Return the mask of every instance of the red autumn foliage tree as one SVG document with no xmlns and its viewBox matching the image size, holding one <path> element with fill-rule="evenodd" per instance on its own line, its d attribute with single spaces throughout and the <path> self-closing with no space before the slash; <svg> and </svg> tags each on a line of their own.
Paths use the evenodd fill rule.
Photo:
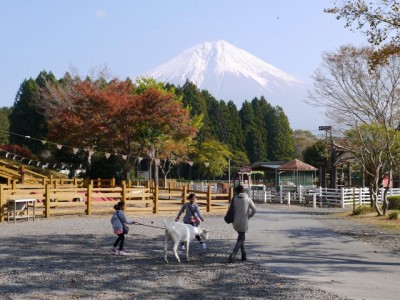
<svg viewBox="0 0 400 300">
<path fill-rule="evenodd" d="M 183 141 L 189 141 L 197 134 L 197 129 L 188 112 L 173 92 L 164 90 L 153 86 L 141 90 L 140 94 L 136 93 L 135 86 L 130 80 L 120 81 L 115 79 L 108 83 L 93 81 L 81 81 L 75 82 L 71 81 L 61 86 L 49 85 L 44 92 L 45 100 L 42 105 L 49 117 L 49 135 L 52 140 L 83 148 L 96 146 L 96 151 L 115 153 L 126 155 L 125 164 L 125 178 L 128 178 L 131 168 L 131 157 L 141 155 L 150 157 L 152 163 L 159 154 L 163 144 L 172 141 L 179 143 Z"/>
</svg>

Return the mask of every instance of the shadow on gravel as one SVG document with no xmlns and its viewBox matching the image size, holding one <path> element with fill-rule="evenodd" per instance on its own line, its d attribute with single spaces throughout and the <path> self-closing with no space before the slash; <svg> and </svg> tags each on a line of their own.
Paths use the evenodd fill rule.
<svg viewBox="0 0 400 300">
<path fill-rule="evenodd" d="M 231 240 L 214 240 L 208 242 L 208 249 L 204 253 L 197 242 L 191 244 L 191 262 L 177 264 L 171 251 L 169 255 L 170 264 L 166 265 L 163 261 L 163 247 L 164 239 L 162 235 L 152 238 L 141 235 L 127 235 L 125 242 L 125 250 L 130 254 L 126 256 L 117 256 L 110 251 L 115 236 L 95 235 L 71 235 L 27 236 L 2 239 L 0 247 L 0 259 L 2 263 L 0 271 L 0 287 L 3 297 L 14 299 L 34 298 L 47 299 L 75 298 L 86 299 L 205 299 L 318 299 L 313 297 L 315 290 L 296 284 L 294 280 L 279 277 L 254 262 L 227 264 L 227 253 L 233 246 Z M 180 253 L 182 260 L 184 255 Z"/>
<path fill-rule="evenodd" d="M 272 233 L 269 228 L 264 230 L 260 233 L 268 237 L 266 244 L 262 245 L 258 243 L 247 243 L 246 248 L 263 262 L 274 264 L 283 264 L 283 268 L 289 273 L 304 274 L 309 274 L 314 276 L 317 269 L 313 266 L 323 266 L 323 270 L 328 271 L 336 271 L 345 272 L 349 271 L 366 272 L 375 272 L 379 266 L 398 266 L 400 263 L 386 262 L 385 259 L 372 261 L 367 257 L 361 253 L 354 252 L 350 250 L 355 240 L 351 238 L 345 237 L 327 228 L 300 227 L 296 229 L 284 230 L 274 229 Z M 280 239 L 285 239 L 285 242 L 280 246 L 279 250 L 274 250 L 268 251 L 268 243 L 273 243 L 278 235 Z M 391 257 L 397 257 L 396 254 L 386 254 Z M 285 215 L 287 212 L 279 212 L 280 215 Z M 300 213 L 296 212 L 297 216 Z"/>
</svg>

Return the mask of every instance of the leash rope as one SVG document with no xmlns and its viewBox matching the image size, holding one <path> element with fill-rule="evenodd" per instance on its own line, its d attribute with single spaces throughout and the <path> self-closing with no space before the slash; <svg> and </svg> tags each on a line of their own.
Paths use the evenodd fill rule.
<svg viewBox="0 0 400 300">
<path fill-rule="evenodd" d="M 140 223 L 135 221 L 136 222 L 132 225 L 139 225 L 147 227 L 157 228 L 161 229 L 165 229 L 165 228 L 157 226 L 149 225 Z"/>
</svg>

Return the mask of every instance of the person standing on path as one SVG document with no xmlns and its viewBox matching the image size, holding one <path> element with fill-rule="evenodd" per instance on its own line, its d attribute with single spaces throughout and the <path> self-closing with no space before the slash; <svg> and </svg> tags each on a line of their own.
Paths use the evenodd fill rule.
<svg viewBox="0 0 400 300">
<path fill-rule="evenodd" d="M 112 216 L 111 221 L 114 232 L 118 236 L 114 243 L 112 248 L 111 249 L 115 254 L 120 255 L 126 255 L 126 252 L 123 251 L 124 241 L 126 232 L 124 230 L 126 224 L 135 224 L 135 222 L 133 221 L 128 221 L 124 212 L 125 206 L 125 202 L 121 201 L 114 205 L 114 207 L 115 211 Z M 117 248 L 119 244 L 119 248 L 117 250 Z"/>
<path fill-rule="evenodd" d="M 190 193 L 188 197 L 189 202 L 183 204 L 175 220 L 177 222 L 178 222 L 181 215 L 185 210 L 185 215 L 182 221 L 186 224 L 190 224 L 195 227 L 199 227 L 200 223 L 204 221 L 204 219 L 201 213 L 198 205 L 196 202 L 196 196 L 194 193 Z M 196 235 L 195 237 L 200 243 L 203 251 L 206 249 L 206 244 L 202 240 L 200 236 Z M 180 246 L 180 250 L 183 251 L 186 249 L 183 242 Z"/>
<path fill-rule="evenodd" d="M 235 263 L 236 255 L 240 247 L 242 256 L 242 261 L 246 261 L 247 257 L 245 249 L 245 234 L 248 230 L 249 219 L 254 216 L 256 212 L 256 208 L 252 200 L 244 191 L 244 185 L 238 185 L 236 192 L 237 194 L 234 199 L 232 205 L 234 205 L 234 216 L 232 224 L 234 229 L 238 232 L 238 237 L 232 253 L 230 255 L 228 261 L 230 263 Z"/>
</svg>

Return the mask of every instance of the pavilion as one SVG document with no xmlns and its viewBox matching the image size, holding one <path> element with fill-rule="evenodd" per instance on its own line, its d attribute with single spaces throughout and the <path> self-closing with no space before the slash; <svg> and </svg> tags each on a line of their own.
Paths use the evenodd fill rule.
<svg viewBox="0 0 400 300">
<path fill-rule="evenodd" d="M 296 188 L 299 186 L 312 186 L 315 184 L 317 167 L 316 168 L 297 159 L 287 161 L 259 162 L 258 162 L 251 165 L 251 172 L 256 171 L 263 171 L 264 175 L 263 180 L 264 185 L 268 188 L 272 188 L 275 187 L 278 191 L 280 186 L 291 187 Z"/>
</svg>

